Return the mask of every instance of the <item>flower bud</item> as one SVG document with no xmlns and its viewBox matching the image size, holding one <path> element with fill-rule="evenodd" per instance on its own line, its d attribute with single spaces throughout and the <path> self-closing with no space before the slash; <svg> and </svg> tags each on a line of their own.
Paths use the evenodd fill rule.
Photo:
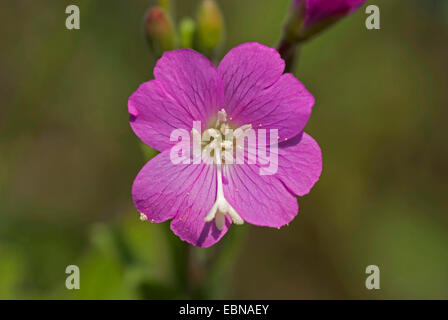
<svg viewBox="0 0 448 320">
<path fill-rule="evenodd" d="M 193 19 L 189 18 L 185 18 L 181 20 L 179 28 L 180 38 L 180 44 L 181 48 L 193 48 L 194 36 L 196 27 L 195 22 Z"/>
<path fill-rule="evenodd" d="M 163 52 L 175 49 L 176 45 L 176 33 L 175 29 L 174 24 L 171 18 L 164 9 L 158 6 L 155 6 L 150 8 L 145 18 L 145 24 L 144 26 L 147 40 L 151 50 L 155 55 L 158 58 Z"/>
<path fill-rule="evenodd" d="M 290 40 L 299 41 L 305 40 L 325 29 L 342 18 L 358 9 L 367 0 L 334 0 L 330 1 L 326 0 L 293 0 L 293 2 L 290 15 L 285 26 L 285 31 L 286 35 Z"/>
<path fill-rule="evenodd" d="M 217 48 L 221 41 L 223 36 L 224 30 L 224 23 L 222 15 L 220 10 L 215 0 L 203 0 L 199 8 L 197 20 L 198 24 L 198 42 L 200 49 L 206 53 L 211 53 Z"/>
</svg>

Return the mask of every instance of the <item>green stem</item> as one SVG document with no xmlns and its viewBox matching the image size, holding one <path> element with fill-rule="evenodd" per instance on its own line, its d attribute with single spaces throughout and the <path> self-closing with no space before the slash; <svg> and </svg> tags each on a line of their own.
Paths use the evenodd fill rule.
<svg viewBox="0 0 448 320">
<path fill-rule="evenodd" d="M 278 46 L 278 51 L 285 62 L 285 72 L 288 73 L 293 73 L 296 69 L 296 67 L 298 64 L 299 59 L 300 55 L 300 47 L 299 43 L 289 41 L 284 38 L 280 41 L 280 42 Z"/>
<path fill-rule="evenodd" d="M 183 298 L 196 300 L 201 299 L 225 298 L 228 285 L 226 280 L 238 254 L 244 230 L 239 227 L 234 227 L 234 230 L 229 230 L 228 235 L 218 244 L 208 249 L 197 248 L 187 243 L 179 241 L 176 237 L 169 235 L 170 249 L 172 254 L 173 260 L 174 273 L 176 278 L 177 289 Z"/>
</svg>

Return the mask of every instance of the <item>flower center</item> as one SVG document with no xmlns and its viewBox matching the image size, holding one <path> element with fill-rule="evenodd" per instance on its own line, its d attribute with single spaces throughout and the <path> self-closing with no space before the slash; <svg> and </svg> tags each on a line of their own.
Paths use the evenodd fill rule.
<svg viewBox="0 0 448 320">
<path fill-rule="evenodd" d="M 251 125 L 244 125 L 233 132 L 230 127 L 227 121 L 227 115 L 225 110 L 221 109 L 218 114 L 215 127 L 207 130 L 204 133 L 203 150 L 208 155 L 213 154 L 213 162 L 217 167 L 217 187 L 216 200 L 209 212 L 205 218 L 205 222 L 209 222 L 215 220 L 216 227 L 220 230 L 225 226 L 225 217 L 227 213 L 234 223 L 239 225 L 245 223 L 239 215 L 226 199 L 224 195 L 222 177 L 222 167 L 228 157 L 233 157 L 234 140 L 238 135 L 243 134 L 246 130 L 251 129 Z"/>
</svg>

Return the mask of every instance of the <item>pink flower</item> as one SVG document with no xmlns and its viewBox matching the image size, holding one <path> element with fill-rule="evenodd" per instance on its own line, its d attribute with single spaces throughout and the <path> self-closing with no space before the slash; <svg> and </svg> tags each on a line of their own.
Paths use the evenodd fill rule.
<svg viewBox="0 0 448 320">
<path fill-rule="evenodd" d="M 363 5 L 366 0 L 294 0 L 293 5 L 293 9 L 302 8 L 305 17 L 304 26 L 302 32 L 317 26 L 322 23 L 331 23 L 353 12 Z"/>
<path fill-rule="evenodd" d="M 128 105 L 131 126 L 136 135 L 145 143 L 161 152 L 144 166 L 135 179 L 132 189 L 134 204 L 144 219 L 158 223 L 171 220 L 171 230 L 183 240 L 200 247 L 209 247 L 221 239 L 232 223 L 239 224 L 246 222 L 256 225 L 278 228 L 291 222 L 298 212 L 297 197 L 307 194 L 319 178 L 322 168 L 321 150 L 311 136 L 303 132 L 314 104 L 314 98 L 292 74 L 283 74 L 285 64 L 276 50 L 258 43 L 246 43 L 231 49 L 216 68 L 205 56 L 190 49 L 184 49 L 167 52 L 158 61 L 154 71 L 155 79 L 142 84 L 129 98 Z M 278 168 L 274 175 L 259 175 L 260 159 L 254 164 L 181 163 L 173 164 L 170 155 L 172 147 L 179 142 L 169 140 L 174 129 L 184 129 L 188 132 L 192 131 L 194 121 L 201 121 L 203 132 L 209 128 L 255 128 L 270 130 L 277 129 L 279 141 L 274 143 L 267 138 L 269 146 L 278 147 L 276 164 Z"/>
</svg>

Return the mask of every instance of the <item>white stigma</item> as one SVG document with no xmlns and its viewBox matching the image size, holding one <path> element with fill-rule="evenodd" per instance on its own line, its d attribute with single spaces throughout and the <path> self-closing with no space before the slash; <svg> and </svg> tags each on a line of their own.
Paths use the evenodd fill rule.
<svg viewBox="0 0 448 320">
<path fill-rule="evenodd" d="M 218 160 L 220 156 L 220 151 L 216 151 L 220 148 L 215 148 L 215 156 L 217 163 L 217 193 L 216 200 L 205 219 L 206 222 L 211 222 L 214 218 L 216 226 L 221 231 L 225 224 L 225 215 L 229 214 L 234 224 L 240 225 L 244 223 L 243 219 L 239 215 L 236 211 L 229 203 L 224 196 L 222 178 L 222 164 Z"/>
<path fill-rule="evenodd" d="M 206 146 L 206 148 L 214 148 L 214 153 L 215 163 L 217 167 L 217 189 L 216 200 L 209 212 L 204 220 L 210 223 L 214 218 L 216 227 L 221 231 L 225 225 L 225 217 L 227 213 L 235 224 L 240 225 L 244 223 L 243 219 L 239 215 L 226 199 L 224 195 L 222 177 L 222 165 L 221 152 L 222 148 L 227 149 L 231 148 L 234 142 L 230 141 L 224 141 L 218 146 L 215 140 L 213 142 Z M 227 120 L 226 110 L 222 109 L 218 113 L 218 118 L 215 126 L 221 133 L 225 135 L 229 129 L 226 122 Z"/>
</svg>

